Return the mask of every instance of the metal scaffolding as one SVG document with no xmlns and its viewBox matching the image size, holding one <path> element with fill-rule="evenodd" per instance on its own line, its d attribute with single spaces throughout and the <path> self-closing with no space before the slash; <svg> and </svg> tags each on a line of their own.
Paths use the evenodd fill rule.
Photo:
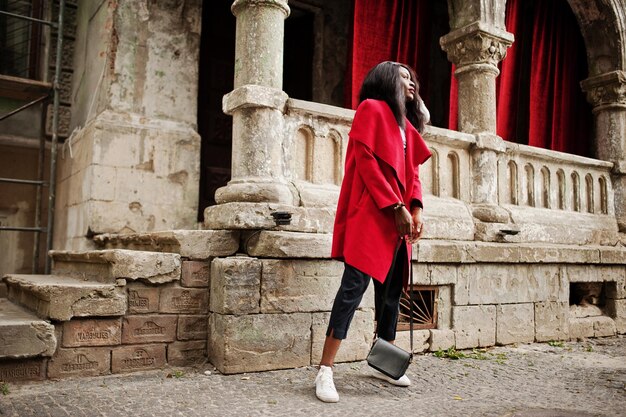
<svg viewBox="0 0 626 417">
<path fill-rule="evenodd" d="M 0 75 L 0 97 L 11 98 L 26 101 L 26 104 L 6 114 L 0 116 L 0 121 L 20 112 L 37 104 L 47 102 L 52 94 L 52 135 L 50 157 L 50 169 L 49 182 L 44 181 L 44 170 L 46 135 L 45 128 L 43 128 L 40 135 L 37 173 L 37 180 L 28 180 L 12 178 L 0 178 L 0 182 L 18 184 L 36 187 L 35 225 L 22 227 L 0 226 L 0 231 L 10 231 L 31 232 L 35 233 L 32 265 L 33 274 L 38 272 L 40 252 L 40 237 L 41 233 L 46 233 L 46 255 L 52 246 L 54 215 L 56 176 L 56 165 L 58 138 L 60 93 L 61 59 L 63 44 L 63 31 L 65 0 L 60 0 L 57 22 L 49 21 L 0 10 L 0 14 L 12 19 L 18 19 L 31 22 L 38 25 L 45 25 L 56 30 L 57 36 L 54 75 L 52 84 L 31 79 L 6 75 Z M 41 215 L 43 187 L 48 187 L 48 197 L 47 226 L 42 228 Z M 50 258 L 46 256 L 45 269 L 46 274 L 50 272 Z M 45 109 L 42 116 L 45 120 Z"/>
</svg>

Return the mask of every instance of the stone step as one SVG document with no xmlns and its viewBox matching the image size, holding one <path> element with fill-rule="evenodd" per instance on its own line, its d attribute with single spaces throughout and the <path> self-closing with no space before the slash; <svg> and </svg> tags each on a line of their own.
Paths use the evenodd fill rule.
<svg viewBox="0 0 626 417">
<path fill-rule="evenodd" d="M 3 277 L 8 287 L 8 299 L 33 311 L 41 318 L 62 321 L 67 321 L 74 317 L 111 316 L 120 316 L 125 314 L 127 309 L 127 299 L 124 287 L 109 283 L 102 283 L 79 279 L 73 276 L 51 275 L 29 275 L 10 274 Z"/>
<path fill-rule="evenodd" d="M 51 357 L 55 351 L 57 343 L 56 339 L 54 326 L 48 322 L 40 319 L 30 312 L 6 299 L 0 299 L 0 359 L 17 359 L 44 356 Z"/>
<path fill-rule="evenodd" d="M 153 284 L 160 284 L 179 280 L 181 275 L 181 260 L 179 254 L 171 253 L 164 253 L 119 249 L 102 250 L 77 252 L 73 251 L 50 251 L 49 256 L 53 258 L 52 274 L 67 275 L 104 283 L 115 283 L 117 279 L 132 280 L 139 280 Z"/>
<path fill-rule="evenodd" d="M 124 249 L 157 252 L 165 252 L 178 253 L 181 257 L 193 260 L 203 260 L 213 257 L 229 256 L 237 252 L 239 248 L 239 232 L 227 230 L 173 230 L 148 233 L 116 234 L 103 234 L 95 236 L 93 240 L 96 244 L 104 249 Z"/>
</svg>

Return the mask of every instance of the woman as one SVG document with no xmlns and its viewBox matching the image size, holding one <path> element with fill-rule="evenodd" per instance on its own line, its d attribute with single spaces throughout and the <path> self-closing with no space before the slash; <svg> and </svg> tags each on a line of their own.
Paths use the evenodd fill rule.
<svg viewBox="0 0 626 417">
<path fill-rule="evenodd" d="M 316 383 L 316 396 L 324 402 L 337 402 L 339 397 L 334 385 L 332 367 L 341 342 L 346 336 L 352 318 L 372 277 L 375 286 L 376 310 L 382 309 L 385 279 L 390 279 L 389 292 L 378 328 L 378 337 L 394 342 L 399 309 L 399 302 L 403 286 L 407 284 L 411 246 L 423 233 L 421 184 L 418 175 L 418 169 L 431 155 L 420 134 L 428 121 L 429 115 L 419 95 L 415 73 L 406 65 L 388 61 L 379 64 L 370 70 L 361 87 L 360 100 L 349 135 L 344 177 L 339 198 L 333 238 L 332 257 L 344 262 L 345 268 L 340 287 L 334 301 Z M 374 375 L 398 386 L 407 386 L 411 383 L 406 375 L 395 381 L 378 372 Z M 395 255 L 396 259 L 394 271 L 390 270 Z"/>
</svg>

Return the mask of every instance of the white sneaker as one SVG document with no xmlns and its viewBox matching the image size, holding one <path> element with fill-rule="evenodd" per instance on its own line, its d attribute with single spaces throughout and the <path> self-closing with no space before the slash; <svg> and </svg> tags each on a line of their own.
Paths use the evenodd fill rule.
<svg viewBox="0 0 626 417">
<path fill-rule="evenodd" d="M 315 380 L 316 388 L 316 395 L 318 399 L 324 402 L 333 403 L 338 402 L 339 398 L 338 394 L 335 387 L 333 380 L 333 372 L 331 367 L 320 365 L 320 368 Z"/>
<path fill-rule="evenodd" d="M 411 381 L 410 380 L 406 375 L 406 374 L 401 377 L 397 380 L 395 380 L 380 372 L 376 370 L 373 370 L 372 376 L 379 379 L 383 380 L 393 385 L 403 387 L 407 387 L 411 385 Z"/>
</svg>

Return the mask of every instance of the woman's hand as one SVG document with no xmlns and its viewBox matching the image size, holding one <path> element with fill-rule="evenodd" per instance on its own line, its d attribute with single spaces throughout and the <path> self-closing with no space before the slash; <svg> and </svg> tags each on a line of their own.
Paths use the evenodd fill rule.
<svg viewBox="0 0 626 417">
<path fill-rule="evenodd" d="M 409 241 L 410 243 L 414 243 L 421 238 L 424 230 L 424 225 L 422 217 L 422 212 L 423 212 L 422 208 L 418 207 L 414 207 L 411 214 L 412 220 L 412 226 Z"/>
<path fill-rule="evenodd" d="M 397 231 L 401 237 L 412 234 L 413 225 L 412 224 L 413 220 L 409 211 L 404 206 L 394 209 L 395 222 Z"/>
</svg>

